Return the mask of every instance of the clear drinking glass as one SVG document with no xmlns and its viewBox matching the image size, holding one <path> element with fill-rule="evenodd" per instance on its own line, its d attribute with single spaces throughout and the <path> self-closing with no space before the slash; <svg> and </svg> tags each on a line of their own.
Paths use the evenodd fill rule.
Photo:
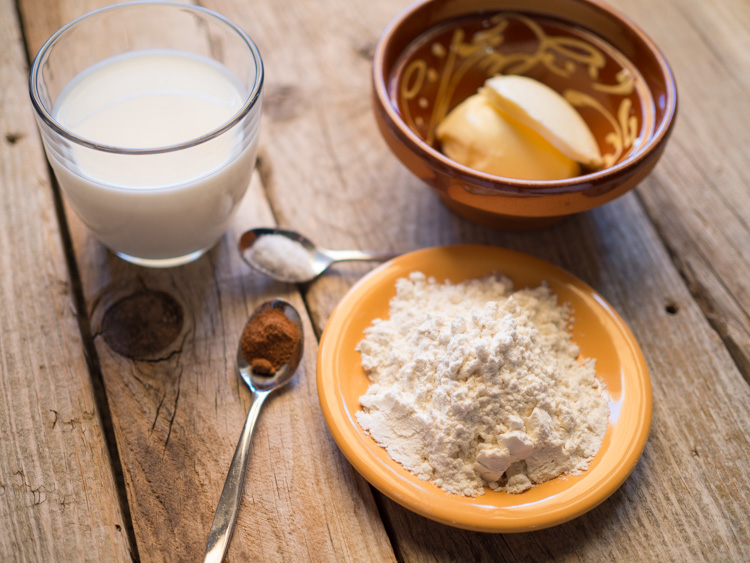
<svg viewBox="0 0 750 563">
<path fill-rule="evenodd" d="M 34 60 L 30 75 L 30 92 L 46 152 L 67 201 L 100 241 L 124 259 L 140 265 L 158 267 L 176 266 L 194 260 L 217 242 L 226 229 L 249 184 L 257 152 L 264 68 L 258 49 L 247 33 L 222 16 L 198 6 L 169 2 L 146 2 L 113 5 L 84 15 L 59 30 L 43 46 Z M 75 133 L 61 116 L 84 115 L 99 104 L 103 112 L 111 105 L 105 93 L 129 104 L 130 85 L 139 82 L 142 76 L 158 81 L 178 119 L 166 131 L 166 138 L 199 128 L 204 112 L 176 110 L 185 99 L 197 103 L 210 102 L 228 113 L 227 119 L 204 131 L 164 143 L 159 136 L 118 144 L 94 139 L 95 135 Z M 135 81 L 108 83 L 97 70 L 108 65 L 111 70 L 115 59 L 137 73 Z M 182 83 L 171 85 L 172 74 L 184 65 L 198 64 L 204 73 L 216 67 L 220 81 L 206 80 L 191 71 L 179 70 Z M 96 76 L 96 87 L 75 98 L 69 85 L 82 84 L 80 76 Z M 211 89 L 226 78 L 232 85 L 225 99 Z M 123 118 L 126 130 L 133 114 L 149 123 L 152 117 L 135 113 Z M 170 65 L 156 72 L 149 67 L 168 59 Z M 131 112 L 138 112 L 141 106 L 127 106 Z M 111 131 L 100 132 L 106 137 Z"/>
</svg>

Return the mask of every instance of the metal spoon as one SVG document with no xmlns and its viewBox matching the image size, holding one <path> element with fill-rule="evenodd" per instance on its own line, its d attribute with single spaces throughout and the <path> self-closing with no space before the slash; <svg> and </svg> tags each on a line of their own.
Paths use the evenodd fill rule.
<svg viewBox="0 0 750 563">
<path fill-rule="evenodd" d="M 268 375 L 261 375 L 254 373 L 249 363 L 243 355 L 241 347 L 238 347 L 237 364 L 239 374 L 252 391 L 251 405 L 220 497 L 210 532 L 204 557 L 204 562 L 221 562 L 225 555 L 234 527 L 243 488 L 245 472 L 253 430 L 262 405 L 269 394 L 275 389 L 282 386 L 292 379 L 296 371 L 303 353 L 303 333 L 301 319 L 296 309 L 286 301 L 277 299 L 266 303 L 258 307 L 249 318 L 248 325 L 261 312 L 273 308 L 282 311 L 288 319 L 300 327 L 300 341 L 290 360 L 279 368 L 275 373 Z"/>
<path fill-rule="evenodd" d="M 294 231 L 276 228 L 256 228 L 245 232 L 241 237 L 239 243 L 239 250 L 245 262 L 254 269 L 270 277 L 279 281 L 294 283 L 305 283 L 314 280 L 334 263 L 344 261 L 384 261 L 392 259 L 398 255 L 393 253 L 379 253 L 355 250 L 332 250 L 318 247 L 311 241 L 302 235 Z M 268 235 L 279 235 L 284 236 L 300 244 L 308 253 L 310 257 L 311 275 L 303 278 L 290 278 L 268 269 L 256 261 L 251 250 L 252 246 L 262 237 Z"/>
</svg>

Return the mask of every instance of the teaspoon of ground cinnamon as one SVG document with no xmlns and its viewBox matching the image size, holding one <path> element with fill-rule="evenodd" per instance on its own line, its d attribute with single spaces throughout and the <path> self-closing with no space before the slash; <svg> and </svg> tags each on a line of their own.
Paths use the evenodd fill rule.
<svg viewBox="0 0 750 563">
<path fill-rule="evenodd" d="M 301 338 L 301 331 L 299 325 L 288 318 L 281 309 L 271 307 L 264 310 L 255 315 L 246 325 L 242 334 L 240 346 L 243 357 L 250 365 L 254 373 L 262 375 L 269 375 L 276 371 L 291 358 Z"/>
<path fill-rule="evenodd" d="M 300 315 L 292 305 L 279 299 L 261 304 L 250 317 L 243 331 L 238 348 L 237 366 L 239 374 L 252 391 L 251 406 L 220 497 L 208 539 L 204 562 L 219 562 L 223 560 L 233 531 L 244 484 L 244 478 L 253 430 L 262 405 L 268 394 L 290 381 L 295 374 L 303 353 L 303 335 Z"/>
</svg>

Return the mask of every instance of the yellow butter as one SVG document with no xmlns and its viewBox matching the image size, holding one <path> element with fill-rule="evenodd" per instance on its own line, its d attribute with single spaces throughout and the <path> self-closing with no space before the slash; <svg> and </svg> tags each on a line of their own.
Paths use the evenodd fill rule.
<svg viewBox="0 0 750 563">
<path fill-rule="evenodd" d="M 444 153 L 453 160 L 470 168 L 494 175 L 524 180 L 557 180 L 576 176 L 581 172 L 578 163 L 564 154 L 531 128 L 497 110 L 485 95 L 477 94 L 470 97 L 453 109 L 438 126 L 436 132 Z"/>
<path fill-rule="evenodd" d="M 566 156 L 588 167 L 595 168 L 602 166 L 602 159 L 598 145 L 591 131 L 583 119 L 570 103 L 550 87 L 536 80 L 522 76 L 509 75 L 493 77 L 487 80 L 479 92 L 484 96 L 500 111 L 537 132 Z"/>
</svg>

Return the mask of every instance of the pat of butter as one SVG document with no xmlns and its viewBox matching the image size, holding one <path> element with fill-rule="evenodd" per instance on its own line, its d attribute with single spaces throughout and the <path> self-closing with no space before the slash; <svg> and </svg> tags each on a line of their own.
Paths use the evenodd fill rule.
<svg viewBox="0 0 750 563">
<path fill-rule="evenodd" d="M 494 175 L 524 180 L 552 180 L 575 177 L 581 172 L 578 163 L 563 154 L 532 129 L 498 112 L 484 95 L 477 94 L 468 98 L 451 111 L 439 125 L 436 132 L 444 153 L 452 160 L 476 170 Z"/>
<path fill-rule="evenodd" d="M 494 105 L 504 113 L 534 130 L 569 158 L 589 167 L 595 168 L 601 166 L 602 161 L 600 152 L 594 136 L 579 113 L 563 97 L 550 87 L 536 80 L 523 76 L 510 75 L 493 77 L 487 80 L 480 92 Z"/>
<path fill-rule="evenodd" d="M 471 168 L 494 175 L 525 180 L 550 180 L 570 178 L 580 174 L 579 162 L 591 167 L 601 166 L 601 155 L 593 135 L 579 114 L 564 98 L 547 86 L 535 80 L 520 76 L 498 76 L 487 80 L 483 88 L 453 109 L 439 125 L 436 132 L 444 153 L 450 158 Z"/>
</svg>

